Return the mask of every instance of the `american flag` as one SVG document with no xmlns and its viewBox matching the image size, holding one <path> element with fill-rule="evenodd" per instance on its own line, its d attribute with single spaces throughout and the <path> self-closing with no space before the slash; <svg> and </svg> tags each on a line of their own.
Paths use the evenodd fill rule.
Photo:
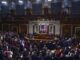
<svg viewBox="0 0 80 60">
<path fill-rule="evenodd" d="M 45 25 L 40 25 L 40 33 L 47 33 L 47 26 Z"/>
</svg>

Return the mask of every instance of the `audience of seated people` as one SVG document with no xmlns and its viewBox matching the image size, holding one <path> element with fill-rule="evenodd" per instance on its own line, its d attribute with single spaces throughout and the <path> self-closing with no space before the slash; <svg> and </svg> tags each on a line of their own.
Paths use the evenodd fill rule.
<svg viewBox="0 0 80 60">
<path fill-rule="evenodd" d="M 27 35 L 23 34 L 19 34 L 12 32 L 0 32 L 0 60 L 80 60 L 80 40 L 72 38 L 73 37 L 67 38 L 58 38 L 58 40 L 54 39 L 56 40 L 44 41 L 43 40 L 36 42 L 38 41 L 29 40 L 24 37 Z"/>
</svg>

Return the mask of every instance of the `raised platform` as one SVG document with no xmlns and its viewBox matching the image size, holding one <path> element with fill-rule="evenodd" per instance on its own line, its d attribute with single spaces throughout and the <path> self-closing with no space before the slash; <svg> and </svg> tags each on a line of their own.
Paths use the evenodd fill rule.
<svg viewBox="0 0 80 60">
<path fill-rule="evenodd" d="M 38 40 L 49 40 L 54 39 L 54 35 L 42 34 L 37 34 L 33 36 L 33 39 Z"/>
</svg>

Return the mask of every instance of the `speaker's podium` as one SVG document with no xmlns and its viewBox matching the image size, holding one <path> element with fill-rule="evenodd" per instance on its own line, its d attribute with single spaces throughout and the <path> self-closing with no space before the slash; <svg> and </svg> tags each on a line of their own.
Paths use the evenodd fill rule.
<svg viewBox="0 0 80 60">
<path fill-rule="evenodd" d="M 44 34 L 34 34 L 33 37 L 34 40 L 48 40 L 46 41 L 54 39 L 54 35 Z"/>
</svg>

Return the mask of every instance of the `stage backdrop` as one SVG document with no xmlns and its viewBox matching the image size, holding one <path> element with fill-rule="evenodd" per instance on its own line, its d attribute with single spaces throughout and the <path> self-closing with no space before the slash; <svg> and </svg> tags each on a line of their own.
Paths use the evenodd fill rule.
<svg viewBox="0 0 80 60">
<path fill-rule="evenodd" d="M 59 35 L 60 33 L 60 22 L 58 21 L 30 21 L 29 24 L 29 34 L 35 34 L 33 33 L 38 34 L 50 34 Z"/>
</svg>

